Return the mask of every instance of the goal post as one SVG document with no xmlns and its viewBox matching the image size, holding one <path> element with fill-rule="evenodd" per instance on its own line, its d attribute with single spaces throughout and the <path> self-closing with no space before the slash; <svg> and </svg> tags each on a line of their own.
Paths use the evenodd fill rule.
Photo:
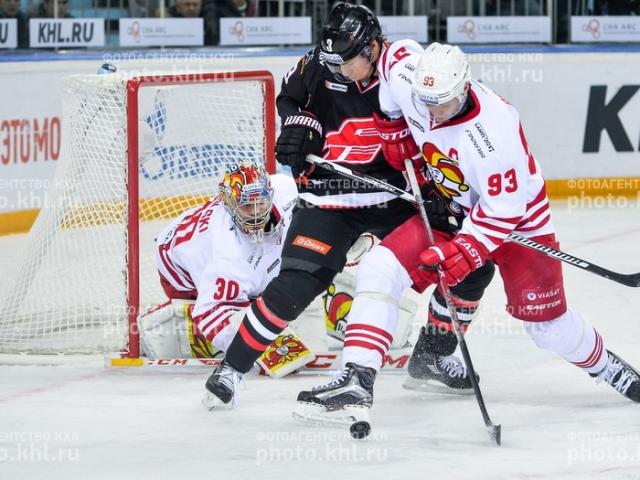
<svg viewBox="0 0 640 480">
<path fill-rule="evenodd" d="M 267 71 L 240 72 L 182 73 L 143 75 L 131 78 L 118 74 L 68 76 L 63 82 L 62 152 L 51 191 L 26 241 L 24 257 L 0 294 L 0 352 L 65 353 L 120 351 L 133 359 L 140 355 L 137 319 L 140 312 L 166 300 L 160 286 L 155 265 L 155 237 L 167 222 L 216 193 L 219 177 L 227 167 L 245 158 L 264 163 L 268 171 L 275 172 L 275 92 L 273 76 Z"/>
</svg>

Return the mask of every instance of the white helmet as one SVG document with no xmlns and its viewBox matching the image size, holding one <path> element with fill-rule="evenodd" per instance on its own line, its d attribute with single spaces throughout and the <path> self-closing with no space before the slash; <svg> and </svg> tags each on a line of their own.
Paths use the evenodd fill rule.
<svg viewBox="0 0 640 480">
<path fill-rule="evenodd" d="M 426 48 L 419 61 L 415 70 L 412 88 L 412 94 L 415 102 L 430 106 L 438 106 L 457 98 L 462 105 L 466 95 L 465 86 L 470 79 L 470 66 L 465 55 L 459 47 L 435 42 Z"/>
</svg>

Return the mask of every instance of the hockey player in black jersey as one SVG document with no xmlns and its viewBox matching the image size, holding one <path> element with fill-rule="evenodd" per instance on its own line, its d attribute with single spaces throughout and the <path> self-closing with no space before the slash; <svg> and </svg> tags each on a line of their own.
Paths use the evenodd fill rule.
<svg viewBox="0 0 640 480">
<path fill-rule="evenodd" d="M 299 184 L 300 199 L 284 245 L 281 270 L 247 311 L 220 367 L 215 370 L 207 383 L 209 403 L 230 402 L 240 375 L 249 371 L 253 363 L 278 333 L 293 320 L 329 285 L 336 273 L 344 267 L 347 251 L 362 233 L 367 232 L 383 238 L 415 213 L 412 206 L 388 193 L 370 188 L 317 168 L 313 170 L 305 160 L 306 154 L 315 154 L 400 187 L 407 187 L 403 174 L 391 168 L 385 160 L 380 140 L 380 128 L 388 128 L 378 103 L 378 81 L 375 64 L 384 43 L 378 20 L 368 8 L 359 5 L 339 4 L 332 9 L 323 31 L 322 45 L 309 52 L 285 76 L 276 104 L 283 126 L 276 147 L 277 161 L 290 167 Z M 373 380 L 390 345 L 397 321 L 397 308 L 388 305 L 399 302 L 401 290 L 388 298 L 379 298 L 381 307 L 395 313 L 381 315 L 382 324 L 375 319 L 346 327 L 345 347 L 364 346 L 380 353 L 377 365 L 348 364 L 331 385 L 300 394 L 299 401 L 334 409 L 345 405 L 369 407 L 372 401 Z M 441 231 L 449 228 L 447 215 L 434 215 L 439 211 L 435 203 L 431 209 L 433 226 Z M 476 275 L 482 277 L 479 296 L 491 279 L 494 270 L 488 267 Z M 384 278 L 386 265 L 384 259 L 378 259 L 376 267 Z M 357 285 L 356 294 L 366 295 L 366 278 L 363 287 Z M 355 68 L 347 77 L 343 72 L 349 69 L 349 61 Z"/>
</svg>

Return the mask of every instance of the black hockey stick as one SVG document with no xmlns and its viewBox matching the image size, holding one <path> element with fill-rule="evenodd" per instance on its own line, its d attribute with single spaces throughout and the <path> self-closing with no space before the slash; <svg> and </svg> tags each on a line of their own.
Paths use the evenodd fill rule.
<svg viewBox="0 0 640 480">
<path fill-rule="evenodd" d="M 539 243 L 515 233 L 511 233 L 507 238 L 508 240 L 534 250 L 583 270 L 600 276 L 629 287 L 640 287 L 640 273 L 626 274 L 611 271 L 569 254 Z M 308 155 L 306 158 L 308 162 L 330 171 L 336 172 L 344 176 L 387 192 L 412 203 L 416 204 L 416 198 L 404 190 L 376 178 L 367 175 L 355 173 L 347 168 L 313 155 Z"/>
<path fill-rule="evenodd" d="M 474 393 L 483 417 L 484 422 L 490 437 L 497 445 L 501 445 L 501 425 L 495 425 L 490 418 L 477 380 L 476 373 L 467 346 L 466 341 L 461 329 L 459 320 L 451 292 L 446 282 L 444 273 L 439 263 L 437 267 L 438 281 L 440 289 L 443 293 L 451 317 L 453 329 L 458 341 L 459 345 L 472 385 Z M 421 216 L 431 245 L 435 244 L 435 240 L 424 205 L 422 196 L 411 160 L 407 159 L 405 162 L 405 170 L 409 178 L 412 191 L 414 195 L 416 206 Z"/>
</svg>

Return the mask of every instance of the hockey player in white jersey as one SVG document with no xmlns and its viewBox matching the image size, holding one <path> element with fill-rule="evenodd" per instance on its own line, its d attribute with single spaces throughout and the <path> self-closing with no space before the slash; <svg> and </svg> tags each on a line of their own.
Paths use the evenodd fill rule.
<svg viewBox="0 0 640 480">
<path fill-rule="evenodd" d="M 294 417 L 309 423 L 338 423 L 351 422 L 353 417 L 365 419 L 373 402 L 373 383 L 396 332 L 397 306 L 406 285 L 421 293 L 432 283 L 432 274 L 417 268 L 405 271 L 402 284 L 387 275 L 399 263 L 390 250 L 374 249 L 379 253 L 373 256 L 369 253 L 363 257 L 358 270 L 354 301 L 348 317 L 341 369 L 330 382 L 299 393 Z M 390 47 L 384 37 L 362 38 L 362 34 L 371 25 L 378 27 L 378 21 L 371 12 L 365 16 L 347 15 L 334 17 L 323 27 L 321 44 L 324 62 L 336 78 L 332 80 L 347 84 L 372 79 L 376 82 L 381 80 L 376 67 Z M 452 393 L 471 393 L 471 380 L 462 363 L 453 353 L 456 347 L 456 336 L 444 330 L 449 319 L 447 308 L 430 308 L 429 317 L 440 322 L 427 336 L 424 332 L 415 350 L 422 354 L 413 356 L 408 366 L 409 371 L 419 372 L 421 377 L 428 375 L 436 388 Z M 458 317 L 470 321 L 493 275 L 494 269 L 492 262 L 487 262 L 453 289 L 456 297 Z M 382 118 L 383 111 L 374 111 L 372 126 L 380 133 L 382 153 L 386 160 L 393 148 L 405 146 L 402 141 L 393 146 L 382 137 L 397 128 L 396 121 Z M 445 203 L 425 181 L 423 194 L 432 209 L 436 205 L 442 208 L 445 218 L 453 212 L 446 212 Z M 446 240 L 453 238 L 450 229 L 436 227 L 435 232 L 439 239 Z M 349 102 L 348 98 L 343 96 L 340 102 Z M 361 165 L 353 165 L 361 173 Z M 404 69 L 405 74 L 410 75 L 411 71 Z M 411 217 L 416 213 L 412 208 Z"/>
<path fill-rule="evenodd" d="M 425 51 L 413 40 L 393 43 L 382 55 L 378 67 L 381 82 L 379 95 L 381 107 L 395 124 L 395 128 L 381 136 L 386 143 L 386 159 L 398 170 L 404 169 L 404 160 L 412 157 L 419 168 L 425 165 L 440 194 L 465 212 L 466 216 L 458 233 L 449 241 L 438 240 L 430 248 L 420 216 L 414 217 L 389 235 L 368 255 L 387 259 L 390 250 L 398 261 L 388 267 L 389 284 L 396 288 L 409 287 L 408 273 L 421 263 L 430 266 L 441 264 L 449 286 L 455 286 L 491 259 L 499 268 L 507 298 L 507 310 L 515 318 L 525 322 L 525 329 L 539 347 L 554 352 L 595 378 L 597 382 L 606 382 L 625 397 L 640 402 L 640 382 L 638 372 L 616 355 L 606 349 L 602 337 L 585 317 L 567 307 L 560 262 L 506 240 L 511 231 L 558 249 L 544 182 L 539 165 L 529 147 L 516 109 L 489 88 L 471 78 L 469 62 L 458 47 L 433 43 Z M 375 302 L 364 298 L 358 312 L 363 315 L 377 314 Z M 432 298 L 430 306 L 436 311 L 444 310 L 441 300 Z M 366 268 L 372 263 L 362 262 L 359 275 L 367 276 Z M 420 360 L 420 339 L 412 360 Z M 356 306 L 354 302 L 350 321 L 358 321 L 353 315 Z M 389 294 L 382 288 L 378 295 Z M 370 276 L 379 274 L 371 270 Z"/>
<path fill-rule="evenodd" d="M 297 188 L 292 178 L 281 174 L 269 176 L 263 168 L 251 162 L 242 162 L 224 174 L 219 186 L 219 194 L 199 207 L 188 210 L 166 227 L 157 238 L 157 263 L 161 284 L 170 301 L 145 315 L 140 320 L 142 346 L 148 356 L 165 358 L 180 357 L 212 357 L 215 353 L 226 351 L 236 331 L 244 310 L 263 290 L 280 269 L 282 241 L 287 232 L 297 197 Z M 280 376 L 313 360 L 311 352 L 292 332 L 285 330 L 275 341 L 287 343 L 289 355 L 273 365 L 262 356 L 257 362 L 269 373 Z"/>
</svg>

